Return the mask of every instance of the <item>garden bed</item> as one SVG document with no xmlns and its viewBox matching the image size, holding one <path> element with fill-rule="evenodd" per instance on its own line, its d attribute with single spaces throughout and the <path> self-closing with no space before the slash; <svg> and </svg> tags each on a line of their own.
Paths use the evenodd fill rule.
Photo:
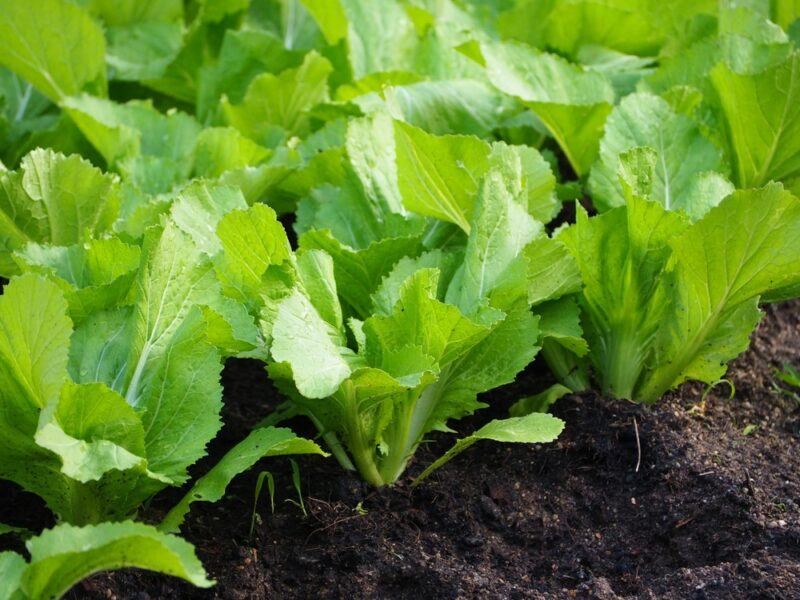
<svg viewBox="0 0 800 600">
<path fill-rule="evenodd" d="M 276 512 L 271 516 L 266 488 L 257 509 L 264 520 L 249 537 L 250 519 L 258 468 L 236 479 L 222 503 L 195 505 L 184 531 L 218 585 L 204 592 L 167 577 L 131 571 L 95 576 L 72 591 L 73 598 L 480 598 L 728 598 L 737 597 L 796 598 L 800 583 L 800 451 L 800 411 L 795 400 L 774 390 L 773 368 L 796 358 L 800 340 L 800 301 L 769 308 L 750 350 L 732 365 L 729 375 L 737 390 L 732 401 L 724 384 L 709 393 L 704 411 L 698 407 L 704 387 L 692 383 L 656 406 L 643 407 L 586 394 L 560 400 L 553 411 L 568 423 L 557 443 L 539 447 L 482 443 L 440 470 L 414 492 L 403 486 L 375 493 L 344 473 L 333 460 L 306 457 L 299 460 L 307 518 L 289 499 L 295 499 L 288 460 L 274 459 L 259 465 L 273 471 L 277 481 Z M 269 412 L 277 397 L 256 362 L 236 361 L 225 370 L 226 427 L 199 472 L 245 434 L 248 426 Z M 516 383 L 491 395 L 492 408 L 459 425 L 464 431 L 494 416 L 503 416 L 512 400 L 546 384 L 543 373 L 532 367 Z M 430 448 L 420 453 L 412 473 L 450 445 L 447 436 L 439 436 Z M 144 517 L 155 519 L 181 495 L 164 493 L 153 501 Z M 14 513 L 31 504 L 11 499 Z"/>
</svg>

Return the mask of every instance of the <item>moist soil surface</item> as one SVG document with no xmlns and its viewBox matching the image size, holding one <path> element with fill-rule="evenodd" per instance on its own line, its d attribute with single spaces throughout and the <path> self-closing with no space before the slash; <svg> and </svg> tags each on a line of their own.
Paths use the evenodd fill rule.
<svg viewBox="0 0 800 600">
<path fill-rule="evenodd" d="M 292 471 L 288 459 L 268 459 L 232 482 L 225 500 L 215 504 L 195 504 L 183 530 L 218 585 L 210 590 L 197 590 L 177 580 L 136 570 L 97 575 L 74 588 L 70 598 L 225 598 L 411 598 L 771 598 L 800 598 L 800 410 L 797 397 L 776 387 L 774 369 L 788 362 L 800 368 L 800 301 L 769 307 L 750 350 L 733 364 L 728 375 L 736 391 L 731 400 L 727 384 L 715 386 L 701 403 L 705 386 L 689 383 L 652 407 L 612 401 L 591 393 L 566 397 L 555 404 L 553 412 L 566 421 L 565 431 L 555 444 L 537 446 L 478 443 L 412 491 L 406 479 L 393 489 L 375 491 L 341 470 L 335 460 L 309 456 L 298 460 L 305 517 L 292 482 Z M 280 401 L 261 367 L 253 361 L 231 361 L 224 373 L 226 426 L 194 473 L 200 475 Z M 514 400 L 551 384 L 542 366 L 533 365 L 512 384 L 485 396 L 490 407 L 455 425 L 462 435 L 492 418 L 503 417 Z M 4 486 L 0 522 L 41 527 L 44 511 L 35 498 Z M 250 527 L 257 477 L 266 468 L 276 477 L 275 510 L 272 514 L 266 485 L 257 506 L 258 519 L 251 536 Z M 451 445 L 453 436 L 438 435 L 419 452 L 409 472 L 412 476 Z M 142 519 L 156 522 L 180 496 L 180 490 L 159 494 L 142 513 Z M 289 423 L 299 434 L 314 435 L 303 420 Z M 15 546 L 5 535 L 3 547 Z"/>
</svg>

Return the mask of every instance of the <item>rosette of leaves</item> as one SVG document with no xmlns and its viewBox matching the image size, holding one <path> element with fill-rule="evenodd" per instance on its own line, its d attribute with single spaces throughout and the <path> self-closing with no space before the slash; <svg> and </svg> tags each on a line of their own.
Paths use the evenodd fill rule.
<svg viewBox="0 0 800 600">
<path fill-rule="evenodd" d="M 388 130 L 389 156 L 376 170 L 358 170 L 358 151 L 349 146 L 351 173 L 337 186 L 329 184 L 300 205 L 300 251 L 277 265 L 261 260 L 258 278 L 284 281 L 284 292 L 260 295 L 262 339 L 268 340 L 271 376 L 290 398 L 280 418 L 295 414 L 309 416 L 343 467 L 354 468 L 374 486 L 391 484 L 401 476 L 417 448 L 432 430 L 449 431 L 448 423 L 483 407 L 477 395 L 512 380 L 536 356 L 542 335 L 530 305 L 561 296 L 575 288 L 576 271 L 548 277 L 542 256 L 571 261 L 564 248 L 545 234 L 543 226 L 530 213 L 551 216 L 556 206 L 554 179 L 545 160 L 533 149 L 490 144 L 472 136 L 433 136 L 399 122 Z M 556 438 L 563 425 L 556 418 L 539 413 L 527 416 L 522 429 L 530 433 L 509 441 L 543 442 Z M 379 121 L 356 123 L 353 128 L 383 127 Z"/>
<path fill-rule="evenodd" d="M 225 297 L 215 267 L 215 248 L 221 246 L 208 222 L 230 210 L 247 206 L 241 194 L 231 188 L 199 182 L 180 191 L 168 217 L 145 231 L 141 246 L 112 233 L 119 211 L 118 182 L 77 158 L 36 150 L 24 162 L 21 171 L 2 174 L 4 253 L 2 274 L 11 278 L 0 298 L 0 428 L 5 446 L 0 458 L 0 476 L 41 497 L 62 524 L 29 543 L 31 562 L 8 552 L 0 557 L 4 589 L 11 598 L 58 597 L 79 579 L 100 570 L 136 566 L 180 576 L 197 585 L 210 586 L 189 544 L 145 526 L 121 520 L 134 516 L 143 502 L 164 487 L 184 485 L 189 479 L 187 468 L 201 458 L 220 427 L 222 357 L 258 350 L 258 333 L 245 308 Z M 282 428 L 268 427 L 255 429 L 194 485 L 163 523 L 162 530 L 177 531 L 193 502 L 219 500 L 233 477 L 265 456 L 322 452 L 317 445 Z M 269 208 L 269 216 L 285 242 L 285 234 Z"/>
<path fill-rule="evenodd" d="M 593 218 L 579 208 L 577 222 L 559 237 L 576 260 L 584 285 L 578 297 L 580 317 L 590 349 L 588 358 L 577 359 L 562 347 L 558 352 L 561 362 L 571 364 L 579 373 L 591 368 L 605 394 L 651 403 L 687 379 L 713 383 L 723 376 L 729 362 L 748 347 L 749 337 L 761 318 L 760 303 L 797 296 L 800 279 L 800 200 L 778 183 L 771 183 L 761 188 L 711 195 L 706 193 L 693 202 L 691 194 L 669 205 L 658 176 L 658 150 L 637 147 L 621 155 L 619 180 L 625 203 Z M 559 308 L 562 313 L 577 315 L 578 307 L 569 299 L 563 299 Z"/>
<path fill-rule="evenodd" d="M 2 329 L 2 431 L 7 444 L 0 462 L 0 475 L 41 496 L 59 518 L 77 525 L 132 516 L 142 501 L 167 485 L 180 486 L 188 480 L 187 468 L 205 454 L 205 447 L 220 428 L 222 357 L 258 350 L 256 325 L 244 309 L 225 297 L 214 265 L 214 248 L 220 245 L 206 221 L 217 214 L 247 205 L 240 193 L 228 187 L 200 182 L 181 191 L 168 218 L 146 230 L 141 246 L 112 233 L 119 209 L 117 181 L 79 159 L 35 150 L 19 172 L 5 173 L 0 191 L 4 209 L 2 227 L 6 238 L 3 275 L 13 277 L 0 298 Z M 270 211 L 284 241 L 286 236 Z"/>
</svg>

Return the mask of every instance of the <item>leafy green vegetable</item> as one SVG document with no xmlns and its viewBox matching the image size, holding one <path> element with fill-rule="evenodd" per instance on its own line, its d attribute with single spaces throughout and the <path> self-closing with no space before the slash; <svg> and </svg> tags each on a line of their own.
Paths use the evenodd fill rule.
<svg viewBox="0 0 800 600">
<path fill-rule="evenodd" d="M 36 151 L 7 189 L 27 208 L 44 202 L 48 208 L 37 238 L 9 255 L 22 274 L 13 278 L 0 297 L 0 374 L 4 390 L 0 397 L 0 430 L 7 447 L 0 460 L 0 476 L 42 497 L 59 519 L 79 526 L 127 518 L 148 498 L 167 485 L 180 485 L 188 480 L 187 468 L 199 459 L 220 427 L 222 355 L 255 350 L 260 344 L 255 323 L 248 310 L 223 293 L 238 279 L 218 276 L 215 264 L 236 239 L 212 234 L 223 217 L 248 207 L 240 192 L 227 186 L 198 181 L 184 187 L 176 196 L 168 218 L 146 230 L 140 247 L 110 234 L 111 219 L 101 238 L 93 236 L 90 217 L 115 200 L 116 181 L 77 159 Z M 83 529 L 61 527 L 62 544 L 77 544 L 83 555 L 67 550 L 40 563 L 33 548 L 30 567 L 7 555 L 2 560 L 10 582 L 25 597 L 57 597 L 82 577 L 104 568 L 139 566 L 181 576 L 198 585 L 210 585 L 180 541 L 130 523 Z M 263 456 L 292 453 L 322 452 L 315 444 L 284 429 L 258 429 L 212 470 L 171 518 L 176 528 L 193 500 L 220 497 L 228 480 Z M 263 242 L 289 257 L 288 241 L 272 210 L 260 204 L 251 211 L 273 229 L 261 233 Z M 100 190 L 85 196 L 86 211 L 73 204 L 94 186 Z"/>
<path fill-rule="evenodd" d="M 725 120 L 729 130 L 735 159 L 737 184 L 742 188 L 759 187 L 771 180 L 781 180 L 796 176 L 800 173 L 800 143 L 797 136 L 800 130 L 800 55 L 796 51 L 785 62 L 756 74 L 738 74 L 722 62 L 711 71 L 712 81 L 720 99 Z"/>
<path fill-rule="evenodd" d="M 131 522 L 121 522 L 77 527 L 65 524 L 59 525 L 26 542 L 30 561 L 13 552 L 0 552 L 0 594 L 3 598 L 24 599 L 47 598 L 60 598 L 84 578 L 101 571 L 133 567 L 155 571 L 181 578 L 199 587 L 211 587 L 214 583 L 208 579 L 190 544 L 176 537 L 162 533 L 150 526 Z"/>
<path fill-rule="evenodd" d="M 309 53 L 300 67 L 284 71 L 278 76 L 268 73 L 260 75 L 251 82 L 241 104 L 231 105 L 224 98 L 221 108 L 227 122 L 254 141 L 271 148 L 282 140 L 283 136 L 307 134 L 309 125 L 303 114 L 328 98 L 327 79 L 332 69 L 328 60 L 314 53 Z"/>
<path fill-rule="evenodd" d="M 197 183 L 183 190 L 173 206 L 171 219 L 146 231 L 141 249 L 112 237 L 70 246 L 30 244 L 12 256 L 25 274 L 11 281 L 0 300 L 0 319 L 4 324 L 2 426 L 9 450 L 0 462 L 0 474 L 42 497 L 63 520 L 79 524 L 129 516 L 143 500 L 166 485 L 180 485 L 188 479 L 186 469 L 205 453 L 205 447 L 219 429 L 221 353 L 255 350 L 260 343 L 252 316 L 223 294 L 229 280 L 217 277 L 214 261 L 230 240 L 206 237 L 226 211 L 247 207 L 240 194 L 231 188 Z M 55 185 L 51 201 L 58 211 L 75 198 Z M 285 235 L 270 209 L 263 207 L 285 241 Z M 60 240 L 73 242 L 66 233 Z"/>
<path fill-rule="evenodd" d="M 79 524 L 128 515 L 145 498 L 167 484 L 178 484 L 186 479 L 185 468 L 203 454 L 205 445 L 219 429 L 219 355 L 205 340 L 199 312 L 189 309 L 184 284 L 173 269 L 174 280 L 159 282 L 159 251 L 146 248 L 143 269 L 139 274 L 134 308 L 120 307 L 93 313 L 73 332 L 66 299 L 59 286 L 30 273 L 12 281 L 0 300 L 5 334 L 2 364 L 4 384 L 2 427 L 9 446 L 0 466 L 3 475 L 42 497 L 62 519 Z M 179 294 L 184 303 L 171 304 L 174 293 Z M 184 282 L 197 287 L 197 280 Z"/>
<path fill-rule="evenodd" d="M 396 129 L 397 151 L 397 168 L 399 175 L 400 192 L 404 199 L 406 208 L 425 215 L 452 222 L 468 233 L 469 229 L 468 217 L 477 188 L 477 180 L 488 167 L 489 145 L 475 137 L 434 137 L 414 128 L 398 124 Z"/>
<path fill-rule="evenodd" d="M 273 426 L 292 416 L 308 417 L 339 462 L 378 487 L 399 480 L 421 444 L 492 399 L 481 395 L 513 380 L 540 352 L 561 383 L 512 405 L 512 418 L 482 426 L 422 472 L 424 476 L 480 439 L 541 442 L 556 438 L 562 423 L 543 413 L 558 396 L 596 384 L 609 395 L 651 402 L 686 379 L 717 382 L 729 361 L 745 349 L 763 303 L 800 296 L 800 158 L 798 49 L 800 18 L 796 1 L 506 0 L 502 2 L 369 0 L 164 0 L 0 0 L 0 275 L 10 280 L 0 301 L 0 475 L 41 496 L 60 520 L 79 525 L 126 519 L 163 487 L 183 485 L 220 427 L 220 371 L 226 358 L 261 359 L 287 401 L 193 485 L 161 526 L 177 531 L 192 502 L 218 500 L 233 477 L 267 455 L 322 452 L 317 445 Z M 208 584 L 184 551 L 128 522 L 85 529 L 65 527 L 55 572 L 14 554 L 0 555 L 0 596 L 40 597 L 61 593 L 91 569 L 139 564 Z M 133 557 L 153 549 L 153 562 Z"/>
<path fill-rule="evenodd" d="M 603 126 L 614 102 L 613 88 L 601 72 L 582 69 L 554 55 L 538 52 L 518 44 L 506 43 L 502 44 L 481 44 L 479 52 L 490 80 L 497 88 L 526 102 L 544 123 L 553 137 L 557 140 L 577 174 L 581 175 L 587 172 L 595 158 Z"/>
<path fill-rule="evenodd" d="M 650 201 L 629 193 L 627 204 L 591 219 L 579 212 L 578 223 L 561 237 L 577 260 L 585 284 L 581 298 L 590 349 L 590 359 L 605 391 L 616 396 L 651 402 L 686 379 L 714 382 L 724 374 L 726 363 L 747 348 L 749 335 L 760 318 L 758 298 L 776 289 L 796 285 L 800 272 L 797 260 L 800 220 L 800 201 L 776 183 L 760 189 L 733 193 L 694 224 Z"/>
<path fill-rule="evenodd" d="M 84 243 L 67 246 L 54 246 L 43 244 L 29 243 L 21 250 L 14 253 L 13 257 L 21 270 L 37 272 L 47 275 L 60 286 L 68 302 L 70 316 L 75 324 L 79 324 L 93 313 L 125 304 L 140 264 L 140 248 L 112 237 L 92 240 Z"/>
<path fill-rule="evenodd" d="M 681 209 L 695 219 L 721 200 L 734 189 L 720 176 L 725 170 L 722 152 L 700 132 L 698 127 L 690 118 L 674 112 L 666 101 L 656 96 L 641 93 L 627 96 L 611 113 L 600 146 L 600 161 L 592 168 L 590 180 L 593 202 L 601 210 L 624 204 L 623 190 L 617 175 L 622 154 L 635 148 L 645 146 L 654 149 L 654 175 L 652 194 L 667 210 Z"/>
<path fill-rule="evenodd" d="M 191 158 L 200 128 L 199 124 L 189 115 L 179 112 L 171 112 L 165 115 L 154 109 L 151 102 L 134 100 L 121 104 L 105 99 L 84 94 L 65 99 L 62 104 L 67 113 L 108 164 L 120 172 L 127 180 L 148 193 L 168 192 L 177 184 L 187 179 L 191 172 Z"/>
<path fill-rule="evenodd" d="M 392 483 L 401 476 L 414 452 L 430 430 L 447 430 L 446 421 L 469 414 L 482 406 L 475 396 L 512 379 L 538 351 L 539 335 L 537 320 L 528 310 L 533 296 L 540 302 L 573 290 L 575 283 L 547 281 L 546 269 L 534 270 L 541 257 L 560 253 L 565 262 L 571 259 L 564 249 L 546 235 L 531 213 L 552 215 L 554 181 L 547 164 L 536 151 L 459 136 L 433 136 L 409 125 L 394 123 L 395 164 L 382 158 L 376 171 L 360 172 L 340 189 L 338 207 L 331 199 L 301 206 L 303 232 L 294 275 L 278 299 L 263 299 L 262 336 L 270 339 L 271 375 L 290 397 L 289 412 L 305 414 L 316 424 L 333 453 L 346 468 L 355 468 L 373 485 Z M 420 217 L 407 215 L 407 210 L 441 219 L 430 224 L 427 236 L 403 235 L 405 227 Z M 372 230 L 369 239 L 339 220 L 345 207 Z M 355 167 L 363 157 L 362 146 L 355 143 L 363 125 L 356 120 L 348 150 Z M 441 237 L 433 231 L 450 221 L 465 233 Z M 463 178 L 465 155 L 475 164 Z M 382 123 L 372 123 L 385 136 Z M 397 190 L 403 206 L 396 204 Z"/>
<path fill-rule="evenodd" d="M 75 155 L 67 157 L 44 149 L 36 149 L 23 158 L 19 171 L 0 173 L 0 237 L 2 244 L 0 259 L 3 275 L 8 276 L 18 272 L 10 254 L 23 248 L 27 242 L 47 243 L 62 246 L 77 244 L 110 231 L 119 212 L 121 196 L 117 180 L 93 167 L 86 161 Z"/>
<path fill-rule="evenodd" d="M 85 11 L 67 0 L 43 0 L 34 7 L 20 0 L 4 0 L 0 6 L 0 36 L 4 41 L 4 48 L 0 53 L 0 63 L 12 69 L 32 84 L 40 91 L 54 101 L 85 91 L 104 94 L 106 86 L 105 57 L 105 41 L 102 30 Z"/>
<path fill-rule="evenodd" d="M 513 184 L 512 192 L 519 197 L 529 214 L 542 221 L 550 221 L 558 205 L 554 196 L 555 180 L 548 164 L 535 149 L 498 143 L 491 145 L 473 136 L 434 136 L 407 125 L 395 123 L 395 137 L 398 186 L 405 208 L 418 213 L 456 224 L 468 234 L 470 216 L 482 177 L 492 169 L 499 171 Z"/>
</svg>

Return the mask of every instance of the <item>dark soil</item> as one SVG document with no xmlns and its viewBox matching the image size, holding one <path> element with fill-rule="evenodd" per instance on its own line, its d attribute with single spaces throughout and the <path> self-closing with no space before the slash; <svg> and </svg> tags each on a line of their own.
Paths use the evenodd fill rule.
<svg viewBox="0 0 800 600">
<path fill-rule="evenodd" d="M 249 531 L 257 469 L 236 479 L 222 503 L 195 505 L 184 531 L 218 585 L 202 592 L 171 578 L 135 571 L 98 575 L 72 590 L 73 598 L 413 598 L 788 598 L 800 598 L 800 410 L 797 398 L 776 388 L 773 370 L 787 361 L 800 368 L 800 301 L 769 308 L 751 349 L 733 364 L 729 374 L 736 391 L 732 400 L 727 385 L 715 387 L 701 406 L 702 386 L 690 383 L 654 407 L 644 407 L 585 394 L 560 400 L 553 411 L 568 423 L 558 443 L 541 446 L 485 444 L 473 447 L 412 492 L 406 484 L 375 492 L 341 471 L 333 459 L 299 459 L 306 516 L 297 505 L 287 459 L 264 461 L 259 468 L 272 470 L 277 480 L 276 511 L 271 515 L 266 493 L 257 504 L 261 521 L 250 538 Z M 225 370 L 226 428 L 196 472 L 200 473 L 274 407 L 277 397 L 258 364 L 239 360 Z M 457 425 L 463 434 L 491 418 L 504 415 L 513 400 L 549 384 L 541 367 L 533 366 L 515 383 L 485 398 L 493 407 Z M 453 443 L 446 435 L 419 452 L 412 475 Z M 35 501 L 11 495 L 19 519 L 0 514 L 0 521 L 29 524 Z M 143 516 L 156 521 L 180 495 L 171 491 L 156 498 Z M 313 434 L 302 421 L 291 424 L 299 433 Z"/>
</svg>

